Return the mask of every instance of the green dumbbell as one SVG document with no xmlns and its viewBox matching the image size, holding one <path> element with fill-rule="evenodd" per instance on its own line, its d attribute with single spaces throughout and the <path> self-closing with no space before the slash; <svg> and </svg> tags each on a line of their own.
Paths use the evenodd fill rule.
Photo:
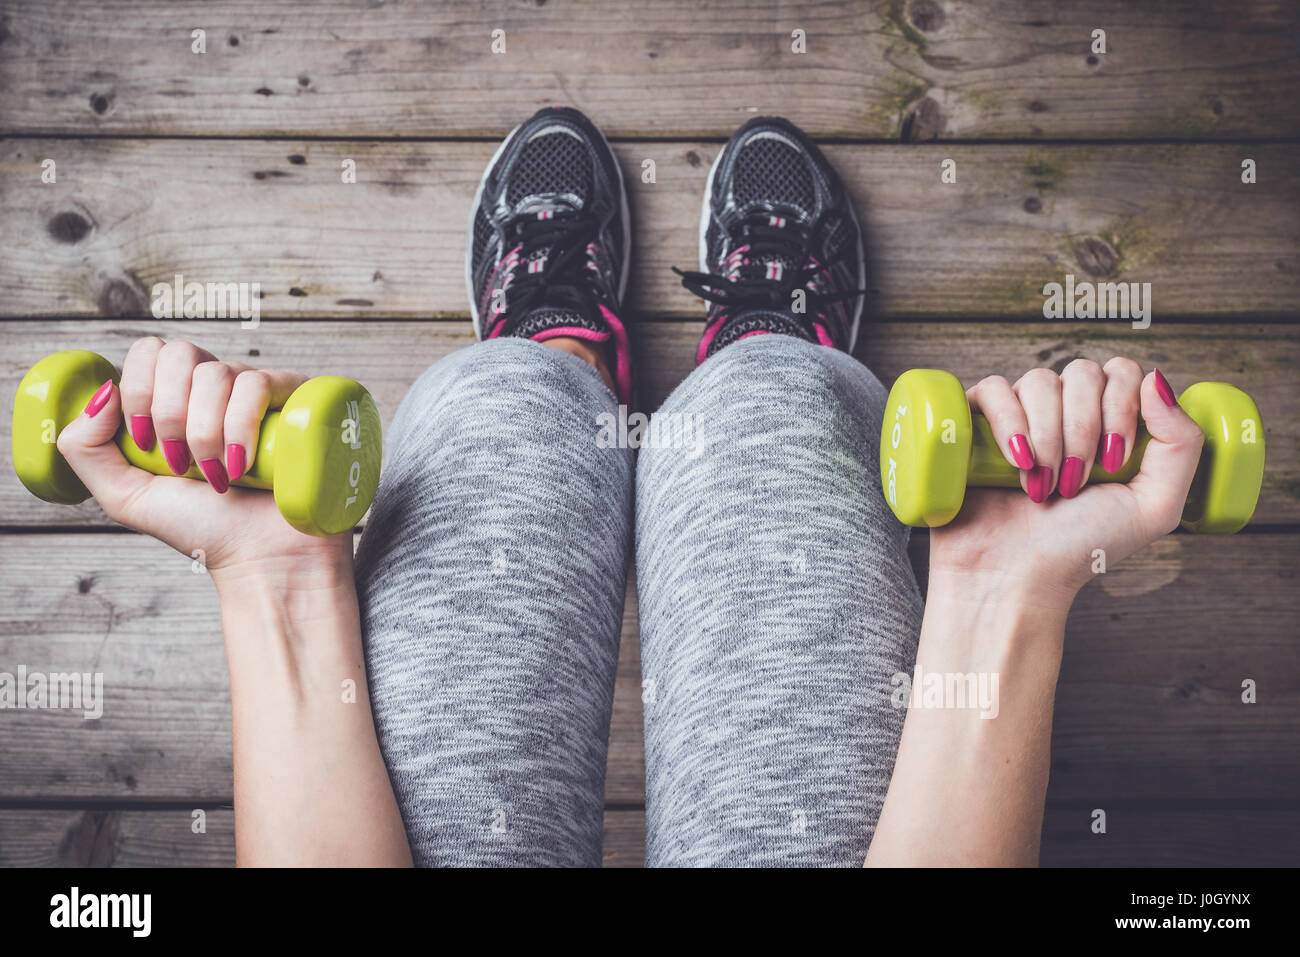
<svg viewBox="0 0 1300 957">
<path fill-rule="evenodd" d="M 369 507 L 378 486 L 382 448 L 381 425 L 376 406 L 366 389 L 350 379 L 323 375 L 300 384 L 281 409 L 268 412 L 262 421 L 253 466 L 231 485 L 272 490 L 279 511 L 294 528 L 311 535 L 335 535 L 353 528 Z M 13 410 L 12 439 L 14 467 L 19 479 L 37 497 L 54 503 L 78 504 L 90 494 L 56 449 L 58 433 L 81 413 L 91 397 L 106 380 L 119 381 L 119 371 L 106 359 L 90 351 L 70 350 L 48 355 L 31 368 L 20 383 Z M 130 463 L 156 475 L 172 475 L 157 444 L 149 452 L 139 449 L 123 423 L 114 439 Z M 203 480 L 195 465 L 184 477 Z"/>
<path fill-rule="evenodd" d="M 962 382 L 946 371 L 914 368 L 900 376 L 889 393 L 879 446 L 882 486 L 892 511 L 906 525 L 937 527 L 949 523 L 960 511 L 967 487 L 1020 487 L 1020 471 L 1005 459 L 984 416 L 972 415 Z M 1249 395 L 1226 382 L 1201 382 L 1186 388 L 1178 404 L 1199 425 L 1206 438 L 1180 524 L 1190 531 L 1208 534 L 1234 534 L 1250 520 L 1259 499 L 1265 458 L 1265 441 L 1259 410 Z M 1089 482 L 1126 482 L 1136 474 L 1149 436 L 1141 426 L 1129 461 L 1113 475 L 1094 464 Z"/>
</svg>

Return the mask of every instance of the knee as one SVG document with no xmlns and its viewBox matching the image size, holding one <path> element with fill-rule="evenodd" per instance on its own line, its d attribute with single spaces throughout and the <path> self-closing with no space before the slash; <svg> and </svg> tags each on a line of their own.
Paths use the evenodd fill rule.
<svg viewBox="0 0 1300 957">
<path fill-rule="evenodd" d="M 454 421 L 464 417 L 553 415 L 612 406 L 615 401 L 595 371 L 577 358 L 523 339 L 497 339 L 477 343 L 455 352 L 429 366 L 411 386 L 398 409 L 390 431 L 395 442 L 405 432 L 437 419 Z"/>
<path fill-rule="evenodd" d="M 432 405 L 450 402 L 477 400 L 484 393 L 504 391 L 515 382 L 526 384 L 537 375 L 539 368 L 548 358 L 536 344 L 516 339 L 497 339 L 477 343 L 448 354 L 425 369 L 411 386 L 402 401 L 402 410 L 412 407 L 425 411 Z"/>
<path fill-rule="evenodd" d="M 731 431 L 744 425 L 743 431 L 788 427 L 796 422 L 815 432 L 865 422 L 877 429 L 883 411 L 886 391 L 872 373 L 856 359 L 840 351 L 779 335 L 767 335 L 741 341 L 725 348 L 703 363 L 665 402 L 659 414 L 695 410 L 717 420 L 718 427 Z"/>
</svg>

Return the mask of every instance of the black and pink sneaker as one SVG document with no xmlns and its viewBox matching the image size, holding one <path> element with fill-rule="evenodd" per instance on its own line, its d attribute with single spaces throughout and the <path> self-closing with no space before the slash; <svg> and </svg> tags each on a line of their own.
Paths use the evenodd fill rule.
<svg viewBox="0 0 1300 957">
<path fill-rule="evenodd" d="M 678 272 L 686 288 L 711 304 L 696 359 L 698 364 L 731 342 L 762 333 L 786 334 L 849 352 L 855 347 L 864 301 L 866 270 L 863 237 L 846 188 L 816 145 L 792 123 L 779 117 L 757 117 L 736 132 L 715 159 L 706 187 L 699 233 L 700 272 Z"/>
<path fill-rule="evenodd" d="M 630 264 L 630 217 L 621 172 L 612 151 L 598 129 L 577 109 L 545 108 L 511 132 L 490 161 L 473 204 L 466 264 L 466 279 L 475 331 L 479 338 L 520 337 L 539 341 L 564 335 L 603 344 L 608 351 L 619 400 L 630 404 L 631 384 L 629 347 L 625 327 L 619 316 Z"/>
</svg>

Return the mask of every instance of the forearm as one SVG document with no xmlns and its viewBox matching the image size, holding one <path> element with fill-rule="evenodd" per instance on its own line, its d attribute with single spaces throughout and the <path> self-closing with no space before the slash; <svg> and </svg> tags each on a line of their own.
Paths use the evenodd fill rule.
<svg viewBox="0 0 1300 957">
<path fill-rule="evenodd" d="M 411 859 L 401 819 L 376 738 L 365 677 L 358 609 L 349 552 L 336 561 L 297 569 L 272 568 L 217 577 L 231 683 L 237 858 L 240 865 L 410 865 Z"/>
<path fill-rule="evenodd" d="M 925 686 L 913 692 L 921 706 L 909 708 L 891 783 L 866 861 L 870 866 L 997 865 L 1036 865 L 1049 769 L 1052 716 L 1068 603 L 1056 599 L 1035 603 L 1022 594 L 952 573 L 932 578 L 916 661 L 922 676 L 974 675 L 978 687 L 994 690 L 993 700 L 953 707 L 953 701 L 925 701 Z"/>
</svg>

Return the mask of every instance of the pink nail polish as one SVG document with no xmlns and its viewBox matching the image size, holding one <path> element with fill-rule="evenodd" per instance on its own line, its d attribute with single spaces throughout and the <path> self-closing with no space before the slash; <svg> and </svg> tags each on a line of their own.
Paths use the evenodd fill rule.
<svg viewBox="0 0 1300 957">
<path fill-rule="evenodd" d="M 1044 502 L 1050 494 L 1053 474 L 1052 469 L 1046 466 L 1039 466 L 1030 470 L 1027 485 L 1028 494 L 1033 502 L 1040 503 Z"/>
<path fill-rule="evenodd" d="M 190 458 L 190 452 L 185 442 L 176 440 L 161 440 L 161 446 L 165 460 L 173 473 L 178 476 L 182 476 L 189 470 Z"/>
<path fill-rule="evenodd" d="M 1066 458 L 1062 465 L 1059 484 L 1060 493 L 1063 498 L 1071 498 L 1075 496 L 1082 486 L 1084 474 L 1084 461 L 1078 457 L 1071 456 Z"/>
<path fill-rule="evenodd" d="M 94 417 L 107 403 L 111 397 L 112 383 L 111 379 L 103 384 L 94 394 L 84 409 L 84 413 L 89 417 Z"/>
<path fill-rule="evenodd" d="M 225 468 L 218 459 L 206 459 L 199 462 L 199 466 L 209 484 L 219 493 L 225 493 L 229 487 L 229 482 Z"/>
<path fill-rule="evenodd" d="M 240 478 L 244 473 L 246 462 L 246 454 L 243 446 L 236 443 L 228 443 L 227 448 L 227 469 L 231 483 Z"/>
<path fill-rule="evenodd" d="M 130 431 L 135 444 L 143 451 L 149 451 L 155 445 L 155 433 L 151 417 L 147 415 L 131 415 L 130 420 Z"/>
<path fill-rule="evenodd" d="M 1104 438 L 1101 462 L 1103 469 L 1107 472 L 1112 474 L 1118 471 L 1124 462 L 1125 444 L 1124 436 L 1118 433 L 1107 433 Z"/>
<path fill-rule="evenodd" d="M 1025 470 L 1033 468 L 1034 462 L 1026 437 L 1022 434 L 1015 434 L 1010 439 L 1008 444 L 1014 461 L 1018 468 Z"/>
<path fill-rule="evenodd" d="M 1165 404 L 1170 407 L 1177 405 L 1177 401 L 1172 389 L 1167 380 L 1157 367 L 1154 371 L 1154 383 L 1157 393 Z"/>
</svg>

